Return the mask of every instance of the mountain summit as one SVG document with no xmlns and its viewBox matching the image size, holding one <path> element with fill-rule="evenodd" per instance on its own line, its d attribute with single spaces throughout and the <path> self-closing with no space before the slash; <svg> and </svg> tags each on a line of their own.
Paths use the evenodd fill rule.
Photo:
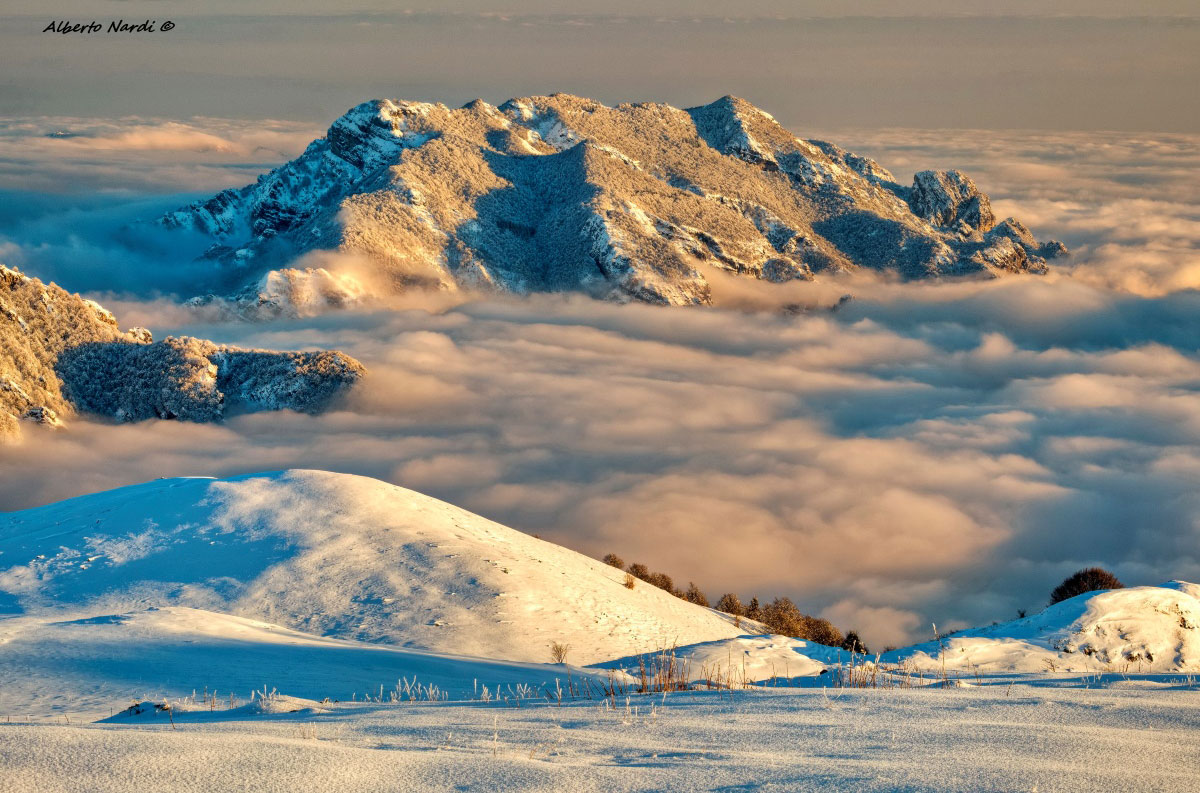
<svg viewBox="0 0 1200 793">
<path fill-rule="evenodd" d="M 1015 218 L 996 222 L 987 196 L 959 171 L 924 171 L 905 186 L 877 163 L 826 142 L 801 140 L 749 102 L 730 96 L 691 110 L 647 102 L 609 107 L 588 98 L 559 94 L 510 100 L 497 108 L 479 100 L 457 109 L 436 104 L 375 99 L 350 109 L 301 155 L 242 188 L 228 190 L 159 218 L 163 227 L 197 232 L 209 246 L 203 257 L 222 263 L 254 304 L 285 309 L 306 303 L 339 304 L 413 287 L 494 289 L 507 292 L 582 291 L 603 297 L 676 305 L 709 304 L 711 269 L 775 283 L 861 269 L 889 271 L 907 279 L 1046 271 L 1046 259 L 1066 251 L 1057 241 L 1041 245 Z M 316 250 L 351 254 L 354 271 L 293 263 L 296 257 Z"/>
</svg>

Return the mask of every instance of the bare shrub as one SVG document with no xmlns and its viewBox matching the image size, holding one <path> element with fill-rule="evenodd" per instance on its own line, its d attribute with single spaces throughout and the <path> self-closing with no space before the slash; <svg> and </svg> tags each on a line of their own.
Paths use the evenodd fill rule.
<svg viewBox="0 0 1200 793">
<path fill-rule="evenodd" d="M 856 631 L 852 630 L 847 632 L 841 644 L 841 648 L 860 655 L 869 655 L 869 650 L 861 640 Z"/>
<path fill-rule="evenodd" d="M 638 579 L 645 581 L 649 581 L 651 573 L 649 569 L 646 565 L 638 563 L 631 563 L 628 568 L 628 572 Z"/>
<path fill-rule="evenodd" d="M 625 568 L 625 561 L 615 554 L 609 553 L 602 558 L 603 563 L 621 570 Z"/>
<path fill-rule="evenodd" d="M 830 646 L 840 647 L 845 637 L 828 620 L 803 614 L 787 596 L 775 599 L 763 609 L 763 615 L 761 619 L 773 633 L 789 636 Z"/>
<path fill-rule="evenodd" d="M 827 620 L 822 618 L 805 615 L 804 620 L 804 634 L 796 637 L 820 644 L 835 647 L 840 647 L 844 641 L 844 637 L 840 630 Z"/>
<path fill-rule="evenodd" d="M 552 661 L 560 664 L 565 663 L 570 649 L 570 645 L 554 641 L 550 643 L 549 648 Z"/>
<path fill-rule="evenodd" d="M 803 620 L 805 615 L 801 612 L 789 598 L 785 597 L 776 598 L 763 609 L 763 615 L 761 621 L 765 623 L 772 633 L 789 636 L 798 636 L 804 632 Z"/>
<path fill-rule="evenodd" d="M 1124 584 L 1112 573 L 1098 567 L 1092 567 L 1083 569 L 1068 577 L 1052 591 L 1050 598 L 1050 606 L 1086 592 L 1124 588 Z"/>
<path fill-rule="evenodd" d="M 624 585 L 626 588 L 631 590 L 635 588 L 637 579 L 630 573 L 626 573 L 624 579 Z"/>
</svg>

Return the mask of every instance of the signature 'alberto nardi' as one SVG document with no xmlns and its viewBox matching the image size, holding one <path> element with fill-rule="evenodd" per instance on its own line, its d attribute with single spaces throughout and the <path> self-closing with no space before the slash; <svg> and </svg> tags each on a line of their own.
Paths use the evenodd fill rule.
<svg viewBox="0 0 1200 793">
<path fill-rule="evenodd" d="M 87 22 L 72 22 L 68 20 L 53 20 L 43 29 L 42 33 L 51 32 L 65 34 L 80 34 L 89 35 L 102 32 L 109 33 L 141 33 L 164 32 L 172 30 L 176 25 L 171 21 L 164 21 L 160 26 L 157 20 L 146 20 L 141 22 L 127 21 L 123 19 L 109 21 L 106 27 L 104 23 L 94 20 Z"/>
</svg>

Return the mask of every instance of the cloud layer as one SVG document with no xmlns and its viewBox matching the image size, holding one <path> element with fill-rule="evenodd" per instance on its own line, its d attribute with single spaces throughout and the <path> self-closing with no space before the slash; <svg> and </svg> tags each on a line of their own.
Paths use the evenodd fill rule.
<svg viewBox="0 0 1200 793">
<path fill-rule="evenodd" d="M 67 433 L 30 436 L 23 447 L 0 449 L 0 508 L 11 509 L 161 476 L 311 467 L 368 474 L 422 491 L 590 554 L 612 551 L 698 584 L 709 593 L 785 594 L 880 646 L 926 637 L 931 620 L 944 629 L 1014 616 L 1018 608 L 1038 608 L 1054 584 L 1083 565 L 1104 563 L 1131 584 L 1200 576 L 1200 372 L 1197 281 L 1200 199 L 1184 176 L 1196 166 L 1195 138 L 900 132 L 829 134 L 834 141 L 878 159 L 902 178 L 923 167 L 964 167 L 996 200 L 998 211 L 1027 217 L 1038 235 L 1063 238 L 1080 252 L 1052 277 L 941 285 L 832 280 L 767 292 L 743 281 L 718 282 L 718 310 L 672 310 L 553 297 L 457 303 L 413 297 L 411 305 L 254 325 L 211 322 L 168 301 L 147 299 L 147 256 L 126 263 L 110 234 L 115 211 L 84 195 L 65 208 L 14 192 L 0 214 L 8 252 L 35 275 L 47 271 L 74 289 L 124 274 L 125 295 L 108 301 L 124 322 L 249 346 L 341 348 L 366 363 L 372 374 L 341 409 L 323 416 L 246 414 L 217 427 L 155 422 L 117 428 L 78 420 Z M 189 130 L 98 128 L 86 143 L 53 142 L 86 151 L 170 152 L 131 189 L 130 201 L 155 201 L 222 156 L 235 168 L 250 150 L 228 129 L 196 123 Z M 46 233 L 70 227 L 78 259 Z M 783 304 L 811 305 L 811 312 L 780 313 Z M 823 310 L 848 292 L 856 297 L 836 311 Z M 108 270 L 95 271 L 95 252 L 105 253 Z M 18 156 L 37 161 L 33 142 Z M 83 179 L 104 179 L 82 164 Z"/>
<path fill-rule="evenodd" d="M 1080 566 L 1102 562 L 1133 582 L 1199 576 L 1200 499 L 1193 486 L 1200 469 L 1200 365 L 1193 351 L 1163 340 L 1089 344 L 1087 329 L 1122 322 L 1123 300 L 1152 301 L 1165 315 L 1200 311 L 1197 295 L 1120 299 L 1094 291 L 1095 305 L 1066 323 L 1010 335 L 993 327 L 1011 303 L 1045 304 L 1048 285 L 1027 281 L 981 288 L 967 302 L 938 295 L 904 300 L 904 322 L 887 323 L 890 305 L 865 303 L 849 311 L 788 317 L 728 310 L 686 311 L 552 299 L 469 303 L 438 313 L 417 310 L 341 315 L 261 326 L 206 326 L 186 329 L 250 346 L 336 346 L 364 360 L 373 373 L 343 409 L 324 416 L 252 415 L 215 426 L 154 423 L 116 428 L 78 421 L 69 432 L 30 438 L 24 447 L 4 451 L 0 502 L 11 508 L 163 475 L 228 473 L 305 466 L 369 474 L 428 493 L 595 555 L 611 550 L 701 584 L 708 592 L 784 593 L 883 644 L 923 635 L 927 622 L 965 626 L 1038 606 L 1049 587 Z"/>
</svg>

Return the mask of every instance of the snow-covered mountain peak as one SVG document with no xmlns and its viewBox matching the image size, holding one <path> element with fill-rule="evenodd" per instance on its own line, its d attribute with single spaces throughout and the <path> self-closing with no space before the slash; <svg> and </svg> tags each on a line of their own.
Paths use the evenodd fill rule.
<svg viewBox="0 0 1200 793">
<path fill-rule="evenodd" d="M 339 118 L 298 157 L 247 185 L 170 213 L 159 221 L 167 228 L 191 230 L 212 241 L 204 257 L 245 280 L 238 298 L 260 310 L 293 311 L 288 299 L 256 288 L 270 270 L 293 268 L 296 256 L 312 250 L 339 250 L 373 263 L 372 289 L 386 294 L 419 286 L 450 290 L 481 287 L 510 291 L 584 291 L 600 296 L 676 305 L 711 302 L 708 277 L 714 269 L 742 277 L 779 282 L 859 269 L 894 271 L 907 278 L 1045 272 L 1047 259 L 1065 251 L 1060 244 L 1039 245 L 1017 220 L 996 224 L 986 195 L 959 171 L 924 171 L 907 187 L 877 163 L 826 142 L 800 139 L 750 102 L 731 96 L 688 110 L 651 102 L 609 106 L 584 97 L 556 94 L 512 99 L 495 108 L 479 99 L 460 108 L 392 99 L 363 102 Z M 621 238 L 615 255 L 609 242 Z"/>
</svg>

